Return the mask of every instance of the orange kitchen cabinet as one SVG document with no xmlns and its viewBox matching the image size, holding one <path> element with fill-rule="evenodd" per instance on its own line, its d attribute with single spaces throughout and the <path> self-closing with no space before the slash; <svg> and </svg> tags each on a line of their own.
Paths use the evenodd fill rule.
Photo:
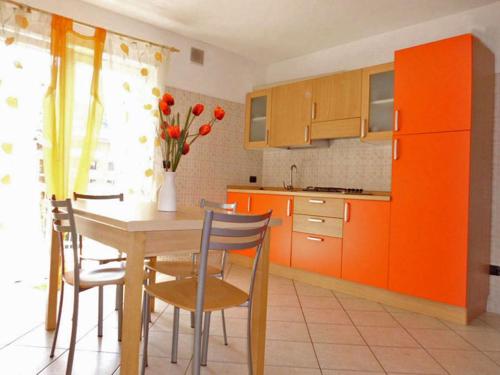
<svg viewBox="0 0 500 375">
<path fill-rule="evenodd" d="M 270 262 L 285 266 L 290 267 L 291 259 L 292 223 L 292 210 L 293 198 L 290 196 L 266 194 L 252 194 L 251 201 L 253 212 L 257 214 L 266 212 L 273 209 L 272 218 L 282 219 L 282 225 L 271 228 L 270 258 Z"/>
<path fill-rule="evenodd" d="M 227 192 L 227 202 L 232 203 L 237 202 L 237 212 L 243 214 L 249 214 L 254 213 L 252 209 L 252 198 L 253 194 L 245 193 Z M 255 249 L 249 249 L 247 250 L 235 250 L 231 252 L 251 257 L 255 256 Z"/>
<path fill-rule="evenodd" d="M 467 34 L 455 37 L 401 50 L 395 52 L 395 103 L 394 130 L 396 134 L 413 134 L 465 130 L 471 129 L 472 93 L 473 35 Z"/>
<path fill-rule="evenodd" d="M 342 238 L 314 235 L 298 232 L 292 232 L 292 252 L 291 263 L 292 267 L 307 271 L 340 278 L 341 274 L 342 242 Z"/>
<path fill-rule="evenodd" d="M 343 279 L 377 287 L 386 288 L 388 280 L 389 238 L 390 210 L 390 202 L 359 200 L 346 200 L 344 204 L 346 205 L 343 231 L 342 264 L 342 275 Z"/>
<path fill-rule="evenodd" d="M 471 136 L 469 131 L 413 135 L 398 135 L 394 138 L 390 240 L 389 289 L 415 296 L 459 306 L 466 306 L 467 282 L 469 204 L 469 177 Z"/>
</svg>

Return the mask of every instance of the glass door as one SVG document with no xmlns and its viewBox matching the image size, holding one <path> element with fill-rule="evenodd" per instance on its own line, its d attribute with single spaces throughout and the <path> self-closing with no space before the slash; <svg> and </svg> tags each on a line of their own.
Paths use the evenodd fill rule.
<svg viewBox="0 0 500 375">
<path fill-rule="evenodd" d="M 245 149 L 254 149 L 268 147 L 270 111 L 270 96 L 271 90 L 263 90 L 255 91 L 247 95 L 246 106 L 245 137 Z"/>
<path fill-rule="evenodd" d="M 361 140 L 390 140 L 392 136 L 394 105 L 394 67 L 393 63 L 388 63 L 367 68 L 363 70 L 362 105 L 362 109 Z"/>
</svg>

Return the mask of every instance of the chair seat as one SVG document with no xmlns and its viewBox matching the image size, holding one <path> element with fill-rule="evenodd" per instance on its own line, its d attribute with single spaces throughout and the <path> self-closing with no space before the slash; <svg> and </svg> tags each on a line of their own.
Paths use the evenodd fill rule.
<svg viewBox="0 0 500 375">
<path fill-rule="evenodd" d="M 151 295 L 177 307 L 190 311 L 195 311 L 196 298 L 198 283 L 198 278 L 188 278 L 186 279 L 158 283 L 146 286 L 146 291 Z M 248 301 L 249 295 L 245 292 L 234 286 L 226 282 L 215 277 L 207 277 L 205 292 L 204 311 L 216 311 L 241 305 Z"/>
<path fill-rule="evenodd" d="M 188 261 L 157 261 L 155 265 L 148 265 L 147 268 L 154 271 L 171 276 L 178 278 L 190 278 L 196 275 L 198 270 L 198 265 L 193 266 L 192 262 Z M 219 267 L 208 265 L 207 270 L 208 275 L 217 275 L 221 273 L 221 268 Z"/>
<path fill-rule="evenodd" d="M 114 263 L 110 263 L 98 266 L 88 269 L 80 269 L 80 289 L 87 289 L 98 286 L 111 285 L 123 284 L 125 276 L 125 264 L 116 262 Z M 74 271 L 70 271 L 64 273 L 64 280 L 71 285 L 74 285 Z"/>
</svg>

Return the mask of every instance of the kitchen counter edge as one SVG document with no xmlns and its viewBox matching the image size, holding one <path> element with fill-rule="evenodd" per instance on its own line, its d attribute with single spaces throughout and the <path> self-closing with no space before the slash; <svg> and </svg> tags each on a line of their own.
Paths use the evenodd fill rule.
<svg viewBox="0 0 500 375">
<path fill-rule="evenodd" d="M 227 192 L 259 194 L 279 195 L 294 196 L 316 197 L 323 198 L 349 199 L 358 200 L 391 201 L 390 193 L 386 192 L 370 192 L 367 194 L 346 194 L 338 193 L 316 192 L 297 190 L 289 191 L 277 188 L 244 187 L 228 186 L 227 188 Z"/>
</svg>

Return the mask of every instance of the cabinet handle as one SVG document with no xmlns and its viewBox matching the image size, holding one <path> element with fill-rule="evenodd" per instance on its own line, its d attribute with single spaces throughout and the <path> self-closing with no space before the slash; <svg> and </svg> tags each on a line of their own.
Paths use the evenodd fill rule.
<svg viewBox="0 0 500 375">
<path fill-rule="evenodd" d="M 394 131 L 399 131 L 399 110 L 395 110 L 394 117 Z"/>
<path fill-rule="evenodd" d="M 307 236 L 306 239 L 312 241 L 319 242 L 323 242 L 324 240 L 324 239 L 319 237 Z"/>
<path fill-rule="evenodd" d="M 310 203 L 315 204 L 323 204 L 327 202 L 324 200 L 311 199 L 307 201 Z"/>
<path fill-rule="evenodd" d="M 366 136 L 366 130 L 367 120 L 365 119 L 364 118 L 361 122 L 361 138 L 365 138 Z"/>
<path fill-rule="evenodd" d="M 291 199 L 288 199 L 287 204 L 287 212 L 286 210 L 287 217 L 290 217 L 291 215 Z"/>
<path fill-rule="evenodd" d="M 313 120 L 316 119 L 316 104 L 314 101 L 312 104 L 311 117 Z"/>
<path fill-rule="evenodd" d="M 345 202 L 344 205 L 344 222 L 349 222 L 350 218 L 350 204 L 347 202 Z"/>
<path fill-rule="evenodd" d="M 304 133 L 304 140 L 306 144 L 308 142 L 309 130 L 309 126 L 305 126 Z"/>
<path fill-rule="evenodd" d="M 251 210 L 251 197 L 249 194 L 247 202 L 247 212 L 250 212 Z"/>
<path fill-rule="evenodd" d="M 398 151 L 398 143 L 399 143 L 398 139 L 395 139 L 393 145 L 393 160 L 398 160 L 399 156 Z"/>
<path fill-rule="evenodd" d="M 325 221 L 324 219 L 314 218 L 308 218 L 309 223 L 310 222 L 319 223 L 324 223 Z"/>
</svg>

